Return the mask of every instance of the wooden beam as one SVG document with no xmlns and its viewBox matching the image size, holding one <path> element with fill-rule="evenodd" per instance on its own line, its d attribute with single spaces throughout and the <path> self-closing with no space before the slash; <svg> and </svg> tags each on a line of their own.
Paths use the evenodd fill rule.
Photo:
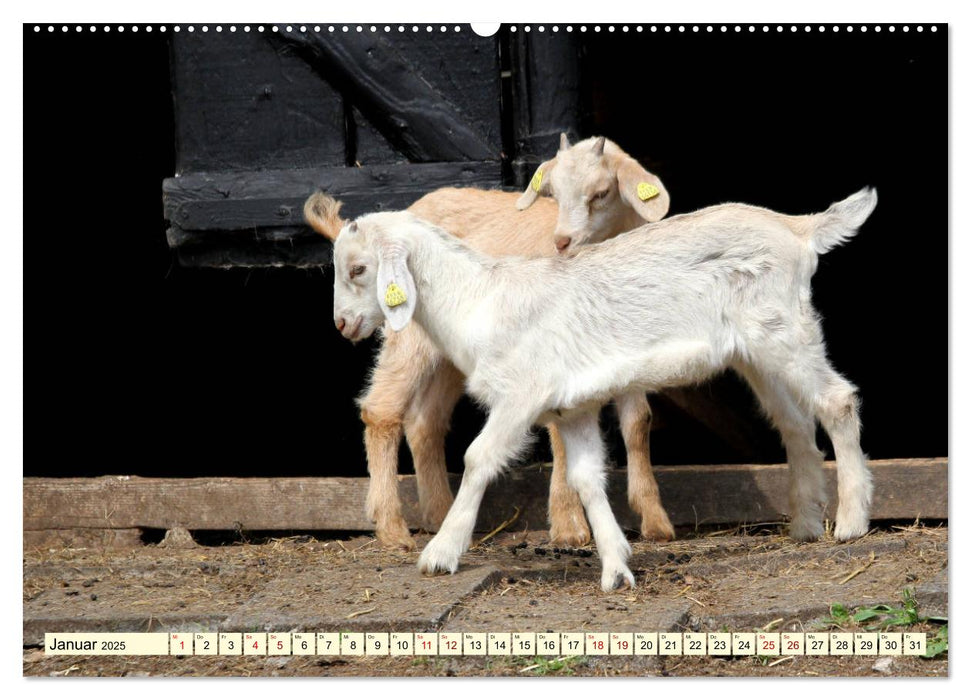
<svg viewBox="0 0 971 700">
<path fill-rule="evenodd" d="M 567 132 L 573 142 L 579 139 L 581 127 L 581 92 L 580 79 L 579 38 L 573 35 L 560 35 L 555 42 L 540 34 L 519 32 L 511 33 L 504 29 L 503 41 L 507 42 L 512 86 L 511 114 L 514 146 L 513 174 L 517 188 L 525 187 L 538 164 L 554 156 L 559 147 L 560 133 Z"/>
<path fill-rule="evenodd" d="M 165 179 L 163 183 L 164 217 L 183 232 L 213 231 L 217 232 L 240 231 L 251 237 L 254 229 L 263 228 L 279 229 L 290 226 L 303 226 L 303 204 L 309 195 L 319 188 L 344 202 L 343 215 L 353 217 L 372 211 L 405 208 L 425 193 L 446 186 L 496 188 L 502 182 L 499 160 L 457 163 L 393 164 L 364 167 L 337 167 L 255 171 L 201 172 Z"/>
<path fill-rule="evenodd" d="M 409 46 L 398 37 L 387 37 L 380 33 L 349 34 L 322 32 L 294 32 L 272 38 L 295 50 L 322 76 L 354 104 L 394 147 L 410 160 L 421 162 L 499 159 L 498 143 L 480 131 L 447 96 L 445 92 L 435 88 L 424 72 L 438 63 L 448 65 L 442 55 L 429 66 L 415 65 Z M 468 90 L 484 90 L 493 92 L 494 122 L 499 122 L 499 87 L 496 66 L 498 55 L 495 39 L 464 37 L 462 44 L 478 43 L 487 54 L 479 57 L 471 76 L 478 76 L 478 86 L 452 86 Z M 449 37 L 441 37 L 444 42 L 455 41 Z"/>
<path fill-rule="evenodd" d="M 54 549 L 77 548 L 106 549 L 129 549 L 143 545 L 141 529 L 135 528 L 117 529 L 79 528 L 27 530 L 23 532 L 23 549 Z"/>
<path fill-rule="evenodd" d="M 110 476 L 95 478 L 24 478 L 23 511 L 25 531 L 76 528 L 116 529 L 184 527 L 191 530 L 372 530 L 372 524 L 364 515 L 367 478 L 211 478 L 177 479 Z M 716 524 L 775 521 L 787 512 L 788 471 L 785 465 L 718 465 L 655 468 L 663 501 L 675 525 Z M 870 461 L 875 484 L 872 519 L 947 519 L 947 458 Z M 489 489 L 478 520 L 478 529 L 489 529 L 508 518 L 517 506 L 521 512 L 516 527 L 545 528 L 549 470 L 544 464 L 511 470 Z M 626 504 L 626 471 L 616 469 L 609 474 L 609 496 L 616 515 L 624 528 L 637 529 L 639 522 Z M 419 526 L 414 476 L 398 477 L 407 520 L 414 528 Z M 833 518 L 836 501 L 835 463 L 826 463 L 825 470 L 830 503 L 826 513 Z M 461 475 L 450 476 L 455 490 Z"/>
</svg>

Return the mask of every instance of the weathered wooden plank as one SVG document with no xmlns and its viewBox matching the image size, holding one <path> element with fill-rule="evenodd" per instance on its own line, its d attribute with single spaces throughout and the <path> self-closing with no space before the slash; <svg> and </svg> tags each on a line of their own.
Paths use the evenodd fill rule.
<svg viewBox="0 0 971 700">
<path fill-rule="evenodd" d="M 165 528 L 255 530 L 369 530 L 373 527 L 363 513 L 368 480 L 361 478 L 224 478 L 168 479 L 111 476 L 91 479 L 24 478 L 24 530 L 67 528 Z M 662 498 L 674 524 L 685 525 L 773 521 L 787 512 L 788 469 L 783 465 L 720 465 L 655 468 Z M 932 459 L 880 460 L 869 462 L 875 479 L 873 519 L 947 518 L 947 458 Z M 522 511 L 517 527 L 545 528 L 549 469 L 536 465 L 511 471 L 489 489 L 477 525 L 487 530 L 509 517 L 517 506 Z M 621 525 L 635 530 L 639 522 L 626 504 L 626 472 L 614 469 L 609 477 L 609 496 Z M 409 524 L 418 527 L 416 486 L 413 477 L 398 478 Z M 825 468 L 830 504 L 826 513 L 833 518 L 836 503 L 835 463 L 827 463 Z M 455 490 L 461 475 L 451 475 Z"/>
<path fill-rule="evenodd" d="M 377 33 L 294 32 L 280 35 L 274 39 L 290 46 L 358 108 L 393 147 L 412 161 L 425 162 L 499 159 L 500 146 L 497 138 L 493 138 L 452 101 L 454 95 L 467 92 L 481 102 L 491 103 L 491 122 L 498 137 L 499 111 L 499 88 L 496 64 L 495 40 L 464 36 L 458 44 L 452 37 L 436 37 L 436 41 L 422 43 L 449 45 L 448 59 L 435 62 L 423 61 L 409 39 Z M 459 68 L 468 63 L 481 64 L 481 74 L 488 82 L 473 86 L 454 81 L 444 68 L 453 65 Z M 491 48 L 491 55 L 459 56 L 454 52 L 475 42 Z"/>
<path fill-rule="evenodd" d="M 23 549 L 45 549 L 84 548 L 109 549 L 126 549 L 142 546 L 142 531 L 137 528 L 109 529 L 88 528 L 67 528 L 61 529 L 23 530 Z"/>
<path fill-rule="evenodd" d="M 163 180 L 164 217 L 184 231 L 251 231 L 256 228 L 303 225 L 302 208 L 307 197 L 319 188 L 344 201 L 343 213 L 350 217 L 381 209 L 404 208 L 425 193 L 444 186 L 497 188 L 502 180 L 498 161 L 476 162 L 382 165 L 363 167 L 306 168 L 302 169 L 195 173 Z"/>
</svg>

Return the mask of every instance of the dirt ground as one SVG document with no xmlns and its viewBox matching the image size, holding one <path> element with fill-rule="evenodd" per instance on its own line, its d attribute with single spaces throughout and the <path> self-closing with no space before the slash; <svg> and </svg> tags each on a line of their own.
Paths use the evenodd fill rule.
<svg viewBox="0 0 971 700">
<path fill-rule="evenodd" d="M 593 549 L 560 550 L 549 546 L 546 532 L 503 532 L 466 554 L 456 576 L 423 577 L 414 568 L 418 554 L 384 550 L 370 537 L 319 540 L 305 536 L 276 539 L 264 543 L 178 549 L 149 545 L 126 551 L 68 550 L 25 551 L 23 673 L 27 676 L 721 676 L 948 676 L 947 652 L 935 657 L 620 657 L 592 656 L 551 659 L 535 657 L 47 657 L 40 648 L 44 632 L 121 631 L 412 631 L 607 632 L 626 631 L 858 631 L 865 628 L 849 619 L 832 620 L 831 606 L 838 604 L 850 611 L 882 604 L 899 606 L 906 590 L 913 591 L 921 617 L 947 615 L 947 527 L 889 526 L 847 545 L 830 539 L 799 545 L 772 529 L 712 533 L 679 533 L 680 540 L 665 545 L 634 541 L 631 563 L 638 588 L 608 594 L 599 590 L 599 561 Z M 926 631 L 929 639 L 941 631 L 939 622 L 920 621 L 891 631 Z"/>
</svg>

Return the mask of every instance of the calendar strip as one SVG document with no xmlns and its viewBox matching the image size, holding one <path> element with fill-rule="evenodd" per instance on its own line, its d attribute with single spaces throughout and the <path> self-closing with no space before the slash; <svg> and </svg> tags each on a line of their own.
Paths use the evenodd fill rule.
<svg viewBox="0 0 971 700">
<path fill-rule="evenodd" d="M 728 656 L 923 655 L 926 651 L 926 633 L 894 632 L 805 632 L 626 632 L 610 633 L 588 632 L 537 633 L 513 632 L 464 633 L 460 632 L 272 633 L 45 633 L 44 651 L 48 655 L 130 655 L 185 656 L 200 655 L 273 656 L 308 655 L 331 656 Z"/>
</svg>

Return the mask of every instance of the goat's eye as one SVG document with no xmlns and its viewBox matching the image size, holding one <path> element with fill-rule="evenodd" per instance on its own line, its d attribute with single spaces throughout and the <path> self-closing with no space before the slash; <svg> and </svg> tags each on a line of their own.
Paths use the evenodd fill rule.
<svg viewBox="0 0 971 700">
<path fill-rule="evenodd" d="M 350 279 L 353 279 L 363 274 L 366 270 L 366 266 L 362 265 L 357 265 L 352 267 L 349 273 Z"/>
<path fill-rule="evenodd" d="M 591 202 L 599 202 L 605 199 L 609 195 L 610 189 L 605 189 L 595 193 L 591 198 Z"/>
</svg>

